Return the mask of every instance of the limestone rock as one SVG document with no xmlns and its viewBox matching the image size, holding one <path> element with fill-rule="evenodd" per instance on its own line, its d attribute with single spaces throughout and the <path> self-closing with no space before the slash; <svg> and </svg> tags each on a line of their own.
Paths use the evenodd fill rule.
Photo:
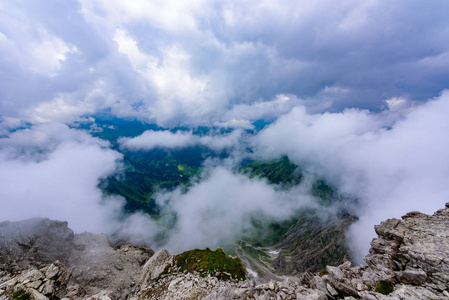
<svg viewBox="0 0 449 300">
<path fill-rule="evenodd" d="M 5 221 L 0 223 L 0 270 L 17 271 L 39 266 L 45 264 L 49 264 L 57 260 L 67 263 L 74 236 L 73 231 L 67 227 L 69 223 L 40 218 L 35 218 L 24 221 L 14 222 Z"/>
<path fill-rule="evenodd" d="M 171 264 L 173 265 L 173 256 L 166 250 L 160 250 L 153 255 L 145 264 L 142 271 L 141 284 L 143 285 L 147 283 L 152 280 L 156 279 L 165 269 L 166 265 Z"/>
<path fill-rule="evenodd" d="M 391 219 L 385 221 L 375 227 L 379 237 L 372 242 L 370 252 L 365 259 L 368 265 L 352 267 L 349 261 L 337 266 L 327 266 L 327 275 L 307 273 L 281 281 L 272 281 L 256 284 L 254 280 L 237 281 L 233 280 L 223 281 L 210 275 L 202 277 L 197 273 L 178 273 L 174 271 L 159 277 L 168 264 L 174 264 L 173 257 L 167 250 L 162 250 L 151 256 L 152 252 L 129 245 L 113 246 L 107 236 L 87 233 L 72 236 L 69 254 L 65 258 L 68 264 L 58 261 L 51 262 L 44 266 L 20 269 L 21 264 L 10 259 L 25 258 L 27 266 L 35 263 L 28 250 L 18 250 L 20 237 L 10 238 L 14 251 L 7 250 L 9 246 L 0 249 L 7 266 L 4 271 L 0 271 L 0 300 L 8 299 L 15 291 L 22 289 L 30 293 L 34 299 L 55 299 L 59 298 L 103 300 L 116 299 L 156 299 L 160 300 L 195 299 L 217 300 L 222 299 L 349 299 L 449 299 L 449 211 L 448 204 L 446 208 L 438 211 L 432 216 L 416 212 L 407 213 L 402 219 Z M 390 281 L 393 291 L 387 295 L 379 293 L 381 284 L 388 287 L 389 283 L 381 281 Z M 27 245 L 34 245 L 44 238 L 36 235 Z M 0 243 L 6 241 L 6 237 L 0 236 Z M 10 253 L 21 253 L 18 257 Z M 6 270 L 17 270 L 12 272 Z"/>
<path fill-rule="evenodd" d="M 291 227 L 282 240 L 279 245 L 279 255 L 273 262 L 271 266 L 279 273 L 289 275 L 296 275 L 305 272 L 318 272 L 322 267 L 323 260 L 330 264 L 338 264 L 343 262 L 349 258 L 346 242 L 345 233 L 346 229 L 357 219 L 346 212 L 342 212 L 335 218 L 331 218 L 325 222 L 317 216 L 307 219 L 300 219 L 297 224 Z"/>
<path fill-rule="evenodd" d="M 448 290 L 449 286 L 449 282 L 447 276 L 439 274 L 448 274 L 449 268 L 449 209 L 446 208 L 438 211 L 432 216 L 417 212 L 411 212 L 402 217 L 404 220 L 392 219 L 387 220 L 374 227 L 379 236 L 377 240 L 373 241 L 370 253 L 365 259 L 369 266 L 375 269 L 384 271 L 387 270 L 393 272 L 397 279 L 396 280 L 407 284 L 422 285 L 438 290 Z"/>
<path fill-rule="evenodd" d="M 406 268 L 406 270 L 397 272 L 398 273 L 399 281 L 403 283 L 415 285 L 419 285 L 424 283 L 427 279 L 427 274 L 423 270 L 419 269 Z"/>
<path fill-rule="evenodd" d="M 74 246 L 70 254 L 69 265 L 72 269 L 72 274 L 69 285 L 81 287 L 71 292 L 79 297 L 96 294 L 106 290 L 113 298 L 118 299 L 124 298 L 129 294 L 136 291 L 136 287 L 140 282 L 140 276 L 143 263 L 150 258 L 153 252 L 148 249 L 135 247 L 130 245 L 123 245 L 117 249 L 111 243 L 107 235 L 101 234 L 84 233 L 75 235 L 73 242 Z M 115 267 L 118 263 L 122 268 Z"/>
<path fill-rule="evenodd" d="M 296 297 L 297 299 L 314 300 L 327 300 L 327 298 L 326 294 L 321 291 L 307 288 L 303 287 L 299 287 L 296 291 Z"/>
</svg>

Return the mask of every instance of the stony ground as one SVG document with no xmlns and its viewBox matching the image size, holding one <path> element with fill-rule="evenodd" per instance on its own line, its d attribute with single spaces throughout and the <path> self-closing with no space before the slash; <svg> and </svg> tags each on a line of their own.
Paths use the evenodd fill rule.
<svg viewBox="0 0 449 300">
<path fill-rule="evenodd" d="M 339 266 L 327 266 L 326 271 L 319 274 L 303 273 L 295 277 L 290 277 L 283 281 L 271 281 L 260 284 L 251 279 L 241 281 L 233 280 L 224 281 L 212 276 L 202 277 L 196 273 L 163 272 L 168 264 L 174 265 L 174 256 L 164 249 L 154 254 L 149 250 L 128 245 L 118 247 L 111 245 L 106 235 L 88 234 L 74 235 L 64 222 L 37 219 L 23 223 L 7 222 L 0 223 L 0 300 L 10 299 L 17 292 L 29 293 L 30 299 L 136 299 L 307 299 L 449 299 L 449 203 L 446 208 L 440 210 L 431 216 L 416 212 L 407 213 L 402 219 L 389 219 L 374 227 L 379 238 L 372 240 L 370 252 L 365 259 L 368 265 L 352 267 L 349 261 Z M 14 226 L 21 230 L 14 230 Z"/>
</svg>

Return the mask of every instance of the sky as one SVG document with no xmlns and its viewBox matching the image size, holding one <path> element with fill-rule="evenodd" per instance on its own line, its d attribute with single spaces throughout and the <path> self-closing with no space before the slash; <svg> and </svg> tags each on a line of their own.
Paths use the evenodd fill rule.
<svg viewBox="0 0 449 300">
<path fill-rule="evenodd" d="M 197 125 L 238 120 L 274 119 L 300 103 L 313 112 L 340 111 L 348 106 L 381 111 L 386 105 L 385 100 L 400 98 L 413 102 L 422 102 L 437 95 L 448 86 L 449 49 L 447 12 L 449 8 L 447 1 L 338 1 L 208 1 L 127 1 L 51 1 L 1 0 L 0 5 L 0 109 L 3 122 L 19 122 L 71 121 L 82 116 L 107 111 L 119 117 L 132 117 L 170 127 L 179 124 Z"/>
<path fill-rule="evenodd" d="M 156 224 L 141 215 L 124 217 L 121 212 L 124 199 L 103 197 L 97 183 L 122 169 L 122 154 L 106 142 L 67 125 L 76 122 L 91 122 L 99 114 L 157 124 L 166 128 L 211 126 L 236 129 L 224 135 L 196 136 L 190 132 L 148 131 L 137 137 L 119 139 L 120 149 L 146 151 L 155 147 L 178 149 L 194 145 L 205 146 L 217 151 L 227 149 L 233 152 L 231 161 L 210 163 L 208 175 L 186 194 L 176 191 L 162 195 L 160 199 L 173 199 L 167 208 L 181 214 L 178 236 L 203 228 L 207 224 L 217 227 L 217 223 L 190 223 L 186 221 L 208 207 L 198 193 L 225 189 L 219 183 L 223 181 L 236 185 L 232 199 L 250 199 L 240 208 L 245 212 L 261 211 L 275 218 L 287 217 L 286 208 L 315 205 L 303 189 L 298 198 L 280 193 L 264 181 L 245 180 L 229 171 L 249 145 L 259 159 L 271 159 L 283 155 L 360 200 L 359 220 L 349 231 L 350 243 L 359 256 L 367 252 L 375 224 L 388 217 L 399 217 L 412 209 L 430 213 L 443 206 L 448 198 L 449 160 L 445 151 L 448 147 L 449 83 L 449 2 L 445 0 L 419 1 L 412 0 L 270 1 L 137 0 L 133 1 L 75 0 L 60 1 L 0 0 L 0 201 L 13 204 L 0 213 L 0 220 L 40 215 L 69 220 L 76 231 L 124 231 L 138 227 L 146 230 L 136 233 L 142 239 L 153 237 Z M 243 214 L 228 214 L 219 224 L 239 223 L 235 232 L 224 232 L 223 238 L 231 239 L 247 226 Z M 271 123 L 255 135 L 246 135 L 245 130 L 254 128 L 253 122 L 261 119 Z M 188 246 L 204 245 L 215 233 L 203 232 L 201 240 Z M 259 193 L 258 188 L 268 197 L 257 206 Z M 285 199 L 285 206 L 276 204 L 279 199 Z M 190 203 L 188 212 L 182 203 Z"/>
</svg>

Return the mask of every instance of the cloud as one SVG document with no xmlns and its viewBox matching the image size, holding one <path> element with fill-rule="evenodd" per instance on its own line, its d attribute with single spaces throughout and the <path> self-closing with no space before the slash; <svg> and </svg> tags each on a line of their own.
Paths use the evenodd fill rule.
<svg viewBox="0 0 449 300">
<path fill-rule="evenodd" d="M 448 64 L 449 43 L 445 37 L 449 24 L 444 15 L 449 3 L 437 0 L 432 6 L 416 1 L 342 1 L 338 3 L 327 0 L 315 2 L 283 0 L 277 3 L 246 1 L 193 1 L 183 4 L 173 1 L 162 2 L 142 0 L 127 4 L 117 1 L 45 1 L 46 5 L 38 5 L 30 1 L 18 2 L 9 0 L 2 2 L 0 9 L 0 107 L 2 118 L 16 118 L 34 123 L 53 121 L 73 121 L 81 116 L 106 111 L 118 117 L 130 117 L 167 126 L 220 124 L 233 120 L 252 121 L 258 117 L 275 119 L 296 105 L 305 105 L 311 112 L 340 111 L 348 107 L 379 109 L 387 99 L 402 97 L 411 101 L 423 101 L 436 95 L 449 84 L 446 72 Z M 290 101 L 278 102 L 286 96 Z"/>
<path fill-rule="evenodd" d="M 50 202 L 61 210 L 60 218 L 71 217 L 62 206 L 72 207 L 77 196 L 92 200 L 72 209 L 93 206 L 92 213 L 107 205 L 102 219 L 118 210 L 120 200 L 111 201 L 114 205 L 101 204 L 104 199 L 96 187 L 98 181 L 115 170 L 120 156 L 101 141 L 60 125 L 36 126 L 13 133 L 8 131 L 28 123 L 69 122 L 101 112 L 121 118 L 134 118 L 171 127 L 178 125 L 187 126 L 212 125 L 239 128 L 226 136 L 195 136 L 191 133 L 147 132 L 136 138 L 121 140 L 122 146 L 129 149 L 172 148 L 200 145 L 215 149 L 236 149 L 248 139 L 242 130 L 251 128 L 250 123 L 258 119 L 277 121 L 252 140 L 260 157 L 272 157 L 283 154 L 334 182 L 343 191 L 357 196 L 361 201 L 360 222 L 352 228 L 354 243 L 366 250 L 368 243 L 356 234 L 357 229 L 367 229 L 385 217 L 398 215 L 414 208 L 428 212 L 441 206 L 446 193 L 446 134 L 447 92 L 435 100 L 427 101 L 449 86 L 447 71 L 449 63 L 448 17 L 449 1 L 437 0 L 431 4 L 420 1 L 305 1 L 282 0 L 277 2 L 261 1 L 155 1 L 47 0 L 43 2 L 5 0 L 0 6 L 0 131 L 2 195 L 25 205 L 24 215 L 56 213 Z M 10 216 L 19 217 L 17 206 L 10 206 Z M 101 221 L 87 220 L 93 228 L 101 228 Z M 46 210 L 31 205 L 39 202 Z"/>
<path fill-rule="evenodd" d="M 234 173 L 222 167 L 218 167 L 207 171 L 208 173 L 204 180 L 195 184 L 186 192 L 179 188 L 172 192 L 159 194 L 157 200 L 160 205 L 167 211 L 176 214 L 176 224 L 170 233 L 169 238 L 164 247 L 176 253 L 185 250 L 200 247 L 215 247 L 229 245 L 253 228 L 251 217 L 264 221 L 273 220 L 282 220 L 291 216 L 299 209 L 316 207 L 315 199 L 309 195 L 307 186 L 301 186 L 287 192 L 278 190 L 261 179 L 251 179 L 244 175 Z"/>
<path fill-rule="evenodd" d="M 214 133 L 203 136 L 194 135 L 192 132 L 178 131 L 174 133 L 168 130 L 162 131 L 158 131 L 148 130 L 138 136 L 130 138 L 126 137 L 122 137 L 118 141 L 122 147 L 133 151 L 146 150 L 150 150 L 156 148 L 165 148 L 172 149 L 189 147 L 194 146 L 205 146 L 215 151 L 221 151 L 225 149 L 229 149 L 239 147 L 239 142 L 242 140 L 243 130 L 237 129 L 227 134 Z"/>
<path fill-rule="evenodd" d="M 338 186 L 340 191 L 356 197 L 360 204 L 358 212 L 359 220 L 350 229 L 351 248 L 355 251 L 357 261 L 366 254 L 371 240 L 374 236 L 373 226 L 386 218 L 399 217 L 409 211 L 418 210 L 427 213 L 431 213 L 444 206 L 449 196 L 449 190 L 444 182 L 449 181 L 449 154 L 445 150 L 449 144 L 449 138 L 447 134 L 449 123 L 446 116 L 449 111 L 449 94 L 445 91 L 440 97 L 432 100 L 408 113 L 405 117 L 392 119 L 387 112 L 376 114 L 361 110 L 347 110 L 342 113 L 307 114 L 304 108 L 296 108 L 265 129 L 256 137 L 255 144 L 258 149 L 258 154 L 267 157 L 286 154 L 296 163 L 303 165 Z"/>
<path fill-rule="evenodd" d="M 269 121 L 275 120 L 278 117 L 290 111 L 294 107 L 305 103 L 301 100 L 292 95 L 285 95 L 281 94 L 276 96 L 274 100 L 266 101 L 260 101 L 249 104 L 238 104 L 234 105 L 231 109 L 226 112 L 223 119 L 228 119 L 232 120 L 239 119 L 248 119 L 254 121 L 259 119 L 263 119 Z"/>
<path fill-rule="evenodd" d="M 77 233 L 88 231 L 96 233 L 117 233 L 121 236 L 125 234 L 132 240 L 150 242 L 155 226 L 152 221 L 138 214 L 130 216 L 123 215 L 124 198 L 118 197 L 104 196 L 98 187 L 100 180 L 117 172 L 120 168 L 121 154 L 110 149 L 108 142 L 91 137 L 87 132 L 71 129 L 61 124 L 50 123 L 10 133 L 7 137 L 0 138 L 0 197 L 2 201 L 2 208 L 0 212 L 0 220 L 21 220 L 34 217 L 47 217 L 52 219 L 65 220 L 69 222 L 69 226 Z M 139 220 L 141 231 L 131 231 L 132 227 Z M 146 236 L 142 233 L 146 230 Z"/>
<path fill-rule="evenodd" d="M 245 120 L 239 119 L 241 120 L 232 119 L 231 120 L 224 122 L 215 122 L 214 125 L 215 126 L 222 128 L 234 128 L 247 129 L 251 130 L 255 128 L 254 127 L 249 120 Z"/>
<path fill-rule="evenodd" d="M 118 141 L 122 147 L 132 150 L 149 150 L 155 148 L 182 148 L 190 146 L 195 144 L 194 137 L 191 132 L 186 132 L 178 131 L 175 133 L 168 131 L 158 131 L 148 130 L 138 136 L 131 138 L 120 138 Z"/>
<path fill-rule="evenodd" d="M 244 140 L 245 134 L 241 129 L 237 129 L 227 134 L 206 135 L 199 138 L 198 143 L 211 149 L 215 151 L 221 151 L 225 149 L 232 149 L 239 148 L 244 145 Z"/>
<path fill-rule="evenodd" d="M 388 110 L 403 115 L 408 113 L 415 109 L 419 106 L 423 104 L 407 100 L 406 98 L 400 97 L 394 97 L 386 100 L 385 101 L 387 104 Z"/>
</svg>

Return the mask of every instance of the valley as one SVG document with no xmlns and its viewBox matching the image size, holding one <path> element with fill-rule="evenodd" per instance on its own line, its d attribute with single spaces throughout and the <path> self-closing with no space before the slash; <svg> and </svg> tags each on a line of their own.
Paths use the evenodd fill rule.
<svg viewBox="0 0 449 300">
<path fill-rule="evenodd" d="M 310 195 L 317 199 L 318 207 L 299 209 L 293 213 L 291 217 L 281 220 L 274 220 L 248 215 L 253 226 L 231 245 L 223 245 L 228 254 L 238 254 L 249 268 L 255 271 L 260 278 L 267 279 L 285 275 L 293 275 L 305 272 L 317 272 L 329 265 L 337 265 L 350 258 L 345 239 L 345 231 L 356 218 L 347 208 L 356 203 L 354 199 L 340 195 L 335 189 L 320 178 L 315 178 L 305 170 L 291 162 L 286 155 L 277 159 L 265 161 L 256 161 L 252 159 L 244 159 L 234 171 L 248 177 L 263 180 L 278 190 L 287 191 L 300 185 L 306 179 L 314 178 L 308 187 Z M 205 160 L 222 160 L 230 157 L 230 152 L 222 151 L 218 153 L 206 147 L 199 146 L 176 149 L 157 148 L 146 151 L 131 151 L 120 147 L 116 140 L 121 136 L 137 135 L 152 127 L 135 122 L 135 126 L 128 124 L 122 128 L 119 124 L 100 124 L 103 131 L 91 134 L 108 140 L 123 155 L 123 171 L 105 179 L 99 185 L 106 195 L 119 195 L 126 199 L 126 213 L 143 212 L 155 220 L 160 219 L 163 213 L 155 198 L 160 191 L 170 191 L 183 186 L 187 191 L 192 183 L 199 182 L 203 175 Z M 169 233 L 174 223 L 169 223 L 166 234 Z M 176 215 L 171 219 L 176 223 Z M 160 240 L 164 240 L 163 235 Z"/>
</svg>

